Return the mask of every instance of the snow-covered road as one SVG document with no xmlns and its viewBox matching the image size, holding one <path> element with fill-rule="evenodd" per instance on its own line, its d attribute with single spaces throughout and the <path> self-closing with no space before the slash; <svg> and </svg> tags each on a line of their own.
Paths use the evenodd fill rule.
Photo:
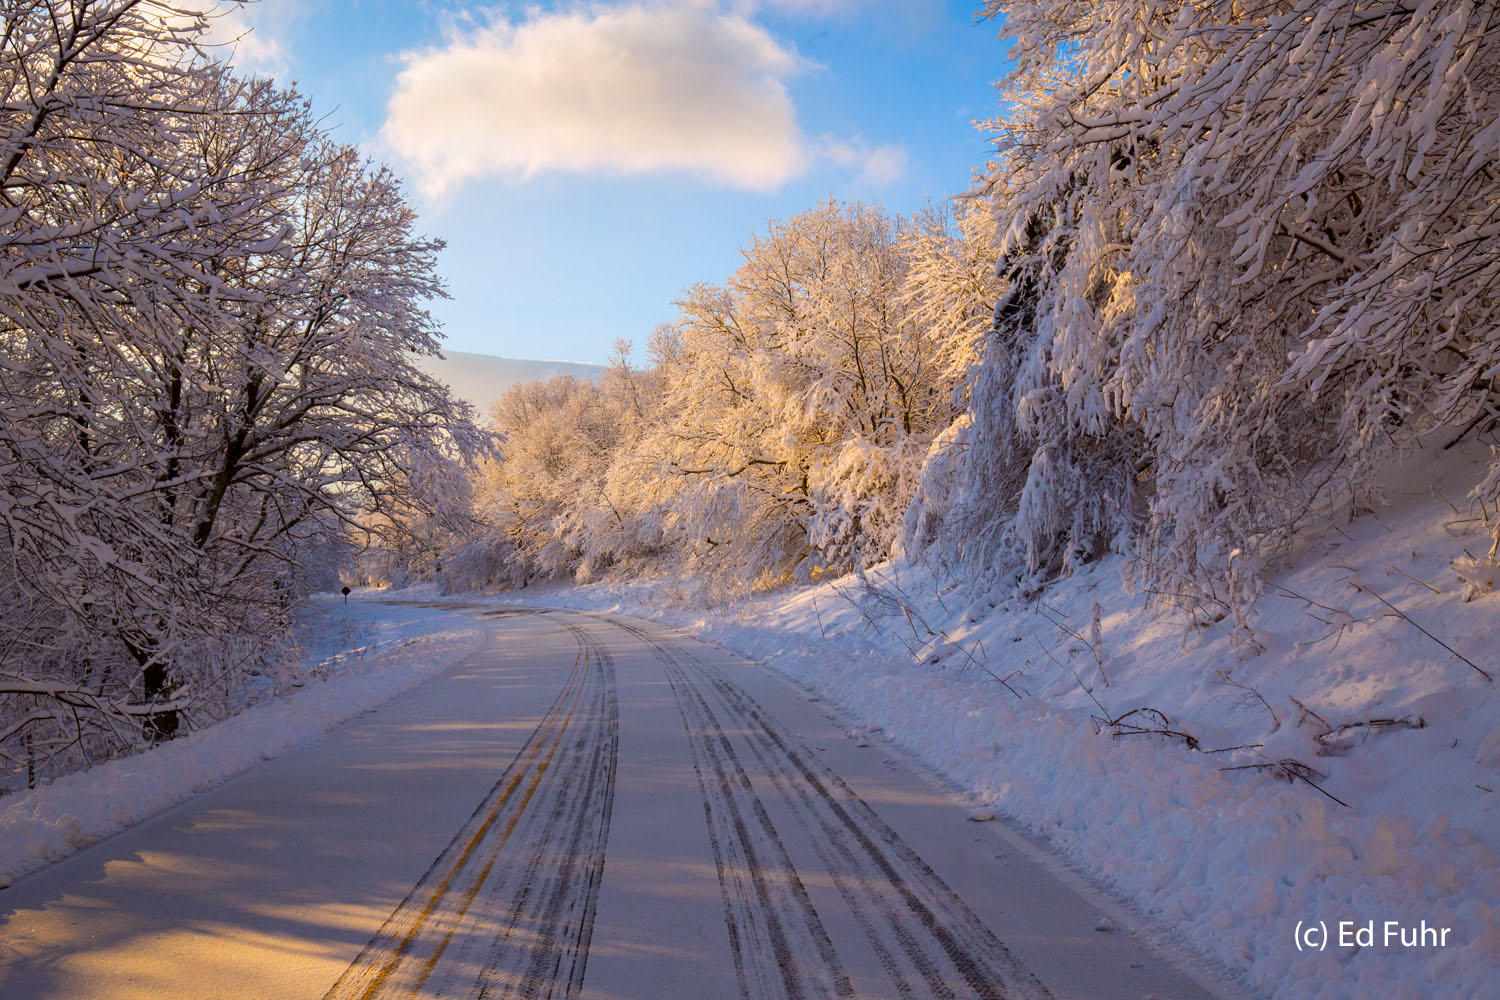
<svg viewBox="0 0 1500 1000">
<path fill-rule="evenodd" d="M 847 736 L 821 704 L 761 669 L 716 648 L 619 615 L 475 605 L 466 609 L 490 629 L 488 644 L 461 665 L 334 732 L 0 892 L 0 995 L 7 997 L 496 997 L 699 998 L 936 997 L 1204 997 L 1213 993 L 1144 943 L 1003 825 L 970 822 L 956 800 L 913 772 L 894 749 Z"/>
</svg>

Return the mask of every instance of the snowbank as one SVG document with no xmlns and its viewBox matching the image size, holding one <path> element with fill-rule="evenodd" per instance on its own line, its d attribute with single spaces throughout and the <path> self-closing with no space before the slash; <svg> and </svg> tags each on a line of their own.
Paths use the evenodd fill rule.
<svg viewBox="0 0 1500 1000">
<path fill-rule="evenodd" d="M 292 695 L 253 708 L 191 736 L 127 758 L 112 761 L 0 802 L 0 886 L 134 823 L 277 754 L 307 742 L 462 659 L 481 645 L 485 632 L 472 622 L 446 611 L 355 602 L 345 605 L 331 598 L 313 600 L 299 627 L 309 673 L 329 679 L 306 684 Z"/>
<path fill-rule="evenodd" d="M 975 599 L 921 566 L 892 567 L 799 592 L 705 612 L 672 580 L 522 592 L 520 602 L 609 609 L 668 621 L 762 661 L 840 707 L 852 721 L 895 741 L 965 789 L 977 807 L 993 806 L 1204 956 L 1243 975 L 1246 986 L 1269 995 L 1322 998 L 1492 996 L 1500 967 L 1500 696 L 1478 670 L 1500 671 L 1500 597 L 1475 584 L 1495 512 L 1467 508 L 1460 487 L 1440 482 L 1335 529 L 1277 576 L 1239 636 L 1222 607 L 1158 613 L 1120 584 L 1121 560 L 1106 561 L 1026 602 L 999 593 Z M 1402 946 L 1399 930 L 1386 942 L 1387 923 L 1450 929 L 1442 946 Z M 1329 942 L 1319 950 L 1316 931 L 1298 949 L 1298 927 L 1327 926 Z"/>
</svg>

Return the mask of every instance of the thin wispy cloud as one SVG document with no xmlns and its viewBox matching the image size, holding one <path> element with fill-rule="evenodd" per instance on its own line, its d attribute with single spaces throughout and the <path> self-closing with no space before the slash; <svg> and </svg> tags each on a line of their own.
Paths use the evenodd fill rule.
<svg viewBox="0 0 1500 1000">
<path fill-rule="evenodd" d="M 807 171 L 829 146 L 808 140 L 799 127 L 788 83 L 809 64 L 744 14 L 692 3 L 583 8 L 456 26 L 441 46 L 408 54 L 391 99 L 382 138 L 412 168 L 422 194 L 437 200 L 469 180 L 495 176 L 524 180 L 549 171 L 627 175 L 683 171 L 738 190 L 772 190 Z M 889 175 L 890 151 L 877 173 Z"/>
<path fill-rule="evenodd" d="M 208 30 L 200 41 L 219 56 L 244 71 L 281 77 L 289 74 L 291 59 L 285 38 L 296 31 L 299 22 L 309 12 L 306 0 L 261 0 L 253 3 L 222 2 L 218 0 L 177 0 L 176 6 L 183 11 L 201 14 L 207 18 Z"/>
<path fill-rule="evenodd" d="M 857 19 L 866 23 L 876 22 L 887 29 L 905 31 L 922 31 L 944 16 L 945 0 L 722 0 L 725 6 L 743 15 L 763 12 L 808 20 L 840 19 L 846 21 Z M 682 0 L 686 2 L 711 3 L 715 0 Z"/>
<path fill-rule="evenodd" d="M 869 187 L 884 187 L 898 180 L 906 171 L 908 156 L 906 148 L 899 145 L 872 145 L 859 138 L 843 140 L 824 135 L 816 145 L 818 157 L 839 166 L 858 170 L 857 182 Z"/>
<path fill-rule="evenodd" d="M 805 15 L 824 16 L 853 9 L 862 5 L 863 0 L 737 0 L 734 6 L 737 10 L 749 12 L 759 9 L 769 9 L 789 13 Z"/>
</svg>

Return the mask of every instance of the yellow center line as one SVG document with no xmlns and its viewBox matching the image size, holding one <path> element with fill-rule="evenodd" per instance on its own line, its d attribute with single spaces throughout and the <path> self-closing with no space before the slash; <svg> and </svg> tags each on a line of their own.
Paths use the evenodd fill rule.
<svg viewBox="0 0 1500 1000">
<path fill-rule="evenodd" d="M 512 813 L 481 874 L 466 890 L 454 923 L 433 955 L 424 962 L 424 970 L 414 988 L 420 988 L 430 976 L 457 929 L 457 922 L 463 918 L 498 860 L 500 852 L 517 825 L 559 747 L 576 711 L 575 703 L 570 709 L 547 755 L 547 759 L 538 766 L 535 779 L 527 790 L 517 809 Z"/>
<path fill-rule="evenodd" d="M 481 826 L 465 845 L 456 862 L 452 864 L 428 902 L 367 988 L 360 995 L 362 1000 L 371 1000 L 394 970 L 403 962 L 412 942 L 425 925 L 449 891 L 455 878 L 465 865 L 517 788 L 529 775 L 532 779 L 517 808 L 503 831 L 495 852 L 502 847 L 514 829 L 545 773 L 578 708 L 573 698 L 588 671 L 579 669 L 585 660 L 581 647 L 573 672 L 556 706 L 538 728 L 547 726 L 567 707 L 566 714 L 542 762 L 533 769 L 522 771 L 515 776 L 492 807 Z M 418 987 L 427 979 L 454 932 L 450 930 L 436 954 L 425 963 L 426 967 Z M 468 892 L 460 916 L 465 912 L 494 863 L 493 857 L 484 873 Z M 539 745 L 530 751 L 522 768 L 530 768 L 543 749 Z"/>
</svg>

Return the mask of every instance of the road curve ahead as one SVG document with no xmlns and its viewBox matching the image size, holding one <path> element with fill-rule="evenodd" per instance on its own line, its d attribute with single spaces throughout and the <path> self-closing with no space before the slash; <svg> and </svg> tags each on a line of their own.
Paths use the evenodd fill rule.
<svg viewBox="0 0 1500 1000">
<path fill-rule="evenodd" d="M 475 605 L 462 608 L 490 628 L 488 645 L 460 666 L 331 734 L 0 892 L 0 994 L 5 997 L 216 998 L 596 998 L 600 1000 L 817 1000 L 825 998 L 1197 998 L 1216 994 L 1121 927 L 1122 921 L 999 824 L 970 824 L 954 799 L 914 773 L 891 747 L 850 738 L 823 706 L 751 663 L 648 623 L 612 615 Z"/>
</svg>

